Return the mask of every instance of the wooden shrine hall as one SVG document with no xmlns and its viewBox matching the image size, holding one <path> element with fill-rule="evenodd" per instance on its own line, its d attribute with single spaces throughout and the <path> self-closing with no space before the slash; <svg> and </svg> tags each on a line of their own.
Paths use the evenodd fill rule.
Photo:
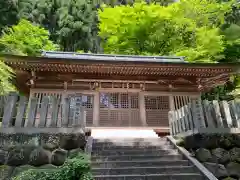
<svg viewBox="0 0 240 180">
<path fill-rule="evenodd" d="M 43 52 L 41 57 L 37 57 L 4 55 L 3 58 L 6 63 L 15 70 L 16 76 L 15 81 L 18 89 L 30 97 L 38 97 L 40 104 L 43 96 L 53 95 L 62 98 L 67 96 L 71 96 L 77 101 L 79 97 L 86 112 L 86 121 L 87 127 L 106 127 L 110 128 L 127 127 L 135 128 L 139 127 L 144 128 L 156 128 L 167 132 L 169 128 L 168 117 L 168 112 L 179 108 L 187 104 L 193 99 L 199 98 L 202 92 L 205 92 L 218 85 L 226 83 L 232 73 L 236 72 L 237 64 L 205 63 L 189 63 L 185 62 L 183 57 L 142 56 L 111 55 L 95 54 L 81 54 L 66 52 Z"/>
</svg>

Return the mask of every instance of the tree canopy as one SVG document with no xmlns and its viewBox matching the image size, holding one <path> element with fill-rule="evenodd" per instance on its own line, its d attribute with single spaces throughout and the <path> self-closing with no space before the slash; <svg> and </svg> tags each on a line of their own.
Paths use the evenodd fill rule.
<svg viewBox="0 0 240 180">
<path fill-rule="evenodd" d="M 6 27 L 8 27 L 17 23 L 18 21 L 19 16 L 18 11 L 18 6 L 17 1 L 13 0 L 0 0 L 0 15 L 1 13 L 0 20 L 0 33 L 1 35 L 1 31 Z"/>
<path fill-rule="evenodd" d="M 224 50 L 224 40 L 219 28 L 215 25 L 223 23 L 224 14 L 230 10 L 230 3 L 220 4 L 214 1 L 189 0 L 184 0 L 168 5 L 170 6 L 160 6 L 155 4 L 135 3 L 133 7 L 127 6 L 119 6 L 114 8 L 110 7 L 104 7 L 103 10 L 99 10 L 100 25 L 100 32 L 99 34 L 103 40 L 104 38 L 103 45 L 105 53 L 136 54 L 173 55 L 185 56 L 188 61 L 216 61 L 221 58 L 221 54 Z"/>
<path fill-rule="evenodd" d="M 2 47 L 4 53 L 18 54 L 25 55 L 35 56 L 41 52 L 41 50 L 57 50 L 57 46 L 53 42 L 49 40 L 49 32 L 43 28 L 36 25 L 31 24 L 29 21 L 25 20 L 21 20 L 18 24 L 6 29 L 3 33 L 2 37 L 0 39 L 0 44 Z"/>
<path fill-rule="evenodd" d="M 239 14 L 238 6 L 232 1 L 228 1 L 220 2 L 216 0 L 182 0 L 167 6 L 160 6 L 157 4 L 148 4 L 143 2 L 135 3 L 134 6 L 118 6 L 113 8 L 110 6 L 104 6 L 99 10 L 100 30 L 99 34 L 102 39 L 102 44 L 105 53 L 124 54 L 173 55 L 184 56 L 187 61 L 192 62 L 217 62 L 221 61 L 228 62 L 234 62 L 239 61 L 240 54 L 239 37 L 239 19 L 235 19 Z M 230 82 L 223 86 L 219 86 L 208 93 L 204 94 L 203 98 L 214 99 L 221 99 L 228 98 L 227 93 L 235 89 L 240 83 L 238 76 L 234 76 Z"/>
<path fill-rule="evenodd" d="M 66 51 L 75 51 L 79 49 L 86 51 L 96 51 L 97 41 L 97 12 L 95 7 L 91 0 L 41 0 L 33 1 L 25 0 L 21 0 L 21 12 L 20 14 L 22 18 L 25 18 L 32 22 L 36 23 L 49 30 L 50 34 L 50 39 L 59 44 L 61 50 Z"/>
<path fill-rule="evenodd" d="M 4 53 L 20 54 L 25 55 L 38 55 L 41 50 L 53 50 L 90 52 L 97 53 L 125 54 L 148 55 L 170 55 L 185 56 L 186 60 L 190 62 L 239 62 L 240 56 L 240 4 L 235 0 L 181 0 L 181 1 L 169 0 L 65 0 L 0 0 L 0 10 L 1 14 L 0 21 L 0 51 Z M 223 86 L 220 86 L 209 93 L 205 94 L 205 98 L 222 98 L 229 92 L 235 89 L 240 84 L 240 80 L 239 76 L 233 76 L 231 82 Z"/>
</svg>

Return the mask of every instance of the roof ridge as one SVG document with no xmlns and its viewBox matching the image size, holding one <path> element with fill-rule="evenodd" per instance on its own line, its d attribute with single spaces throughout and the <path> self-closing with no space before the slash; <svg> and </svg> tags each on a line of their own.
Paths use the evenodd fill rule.
<svg viewBox="0 0 240 180">
<path fill-rule="evenodd" d="M 111 60 L 130 61 L 142 61 L 161 62 L 187 62 L 185 61 L 184 61 L 184 57 L 180 56 L 153 56 L 133 55 L 128 55 L 108 54 L 104 54 L 84 53 L 70 52 L 58 51 L 42 51 L 42 55 L 43 57 L 60 58 L 80 59 L 97 60 Z"/>
</svg>

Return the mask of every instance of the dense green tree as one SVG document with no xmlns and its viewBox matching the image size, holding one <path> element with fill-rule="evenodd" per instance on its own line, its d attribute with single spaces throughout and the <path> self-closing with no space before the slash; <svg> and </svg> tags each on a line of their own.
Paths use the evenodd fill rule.
<svg viewBox="0 0 240 180">
<path fill-rule="evenodd" d="M 170 5 L 167 7 L 157 6 L 152 4 L 148 5 L 139 2 L 132 7 L 121 6 L 113 8 L 104 6 L 103 11 L 99 11 L 100 23 L 100 35 L 103 40 L 103 46 L 106 53 L 135 54 L 175 55 L 185 56 L 187 61 L 194 62 L 198 61 L 213 62 L 221 61 L 228 62 L 234 62 L 239 61 L 239 32 L 238 19 L 234 20 L 232 17 L 237 17 L 236 9 L 233 16 L 231 15 L 231 22 L 227 27 L 225 19 L 230 16 L 233 8 L 231 1 L 220 3 L 214 0 L 181 0 L 181 1 Z M 237 87 L 240 81 L 238 76 L 233 76 L 231 81 L 224 85 L 218 87 L 207 93 L 203 94 L 203 98 L 211 99 L 230 99 L 234 97 L 227 95 Z"/>
<path fill-rule="evenodd" d="M 97 12 L 94 8 L 93 3 L 89 0 L 71 0 L 70 2 L 64 1 L 60 2 L 62 3 L 58 13 L 59 13 L 59 17 L 58 21 L 59 31 L 58 30 L 59 38 L 59 43 L 63 48 L 66 51 L 76 51 L 77 49 L 81 49 L 85 51 L 93 50 L 96 38 L 97 38 Z"/>
<path fill-rule="evenodd" d="M 105 53 L 130 54 L 155 55 L 174 55 L 185 56 L 187 61 L 194 62 L 198 61 L 201 62 L 239 62 L 240 56 L 240 4 L 235 0 L 183 0 L 179 1 L 171 0 L 143 0 L 146 2 L 141 4 L 142 0 L 0 0 L 0 29 L 3 34 L 0 38 L 0 49 L 7 53 L 30 55 L 37 55 L 42 49 L 49 50 L 56 50 L 57 46 L 54 44 L 59 44 L 60 49 L 65 51 L 100 52 L 98 33 L 101 38 L 102 45 Z M 219 87 L 204 95 L 205 98 L 212 99 L 223 99 L 230 98 L 225 95 L 235 89 L 240 84 L 240 80 L 239 76 L 233 76 L 231 82 Z M 98 15 L 101 20 L 98 27 Z M 19 19 L 26 19 L 30 21 L 23 20 L 19 22 Z M 99 13 L 97 16 L 97 8 L 99 8 Z"/>
<path fill-rule="evenodd" d="M 34 56 L 38 55 L 41 51 L 42 50 L 57 50 L 57 46 L 51 41 L 49 39 L 49 32 L 43 28 L 40 27 L 36 25 L 31 24 L 29 21 L 25 20 L 21 20 L 18 24 L 6 29 L 0 39 L 0 46 L 2 46 L 3 52 L 6 53 L 17 54 Z"/>
<path fill-rule="evenodd" d="M 222 26 L 221 28 L 222 30 L 222 34 L 224 35 L 225 47 L 224 54 L 224 58 L 220 61 L 231 62 L 236 62 L 240 60 L 240 33 L 239 35 L 240 29 L 240 3 L 236 1 L 232 4 L 232 8 L 225 16 L 225 22 Z"/>
<path fill-rule="evenodd" d="M 225 58 L 220 61 L 229 62 L 240 62 L 240 33 L 239 35 L 240 30 L 240 26 L 235 24 L 232 24 L 229 28 L 225 29 L 224 34 L 225 34 L 226 42 L 226 46 L 224 52 L 224 56 Z M 230 93 L 237 97 L 240 97 L 240 75 L 236 75 L 231 79 L 233 79 L 231 84 L 233 88 L 226 88 L 227 92 L 228 93 L 234 91 L 234 93 Z"/>
<path fill-rule="evenodd" d="M 16 0 L 0 0 L 0 32 L 1 33 L 4 28 L 15 24 L 18 22 L 18 16 L 19 18 L 18 9 L 18 1 Z"/>
<path fill-rule="evenodd" d="M 98 26 L 97 9 L 100 5 L 104 3 L 112 6 L 121 5 L 125 5 L 129 4 L 132 5 L 139 0 L 19 0 L 19 15 L 21 18 L 25 18 L 34 23 L 36 23 L 49 30 L 50 34 L 50 39 L 59 44 L 62 50 L 67 51 L 75 51 L 81 49 L 86 52 L 90 51 L 95 53 L 101 51 L 99 44 L 98 31 Z M 173 2 L 173 0 L 149 0 L 146 2 L 153 2 L 157 4 L 166 5 Z"/>
<path fill-rule="evenodd" d="M 166 7 L 153 4 L 148 5 L 144 3 L 135 3 L 133 7 L 124 6 L 120 6 L 113 8 L 105 6 L 103 11 L 99 11 L 100 23 L 100 35 L 103 40 L 104 51 L 107 53 L 134 54 L 176 55 L 186 56 L 186 59 L 190 61 L 216 61 L 221 58 L 221 54 L 224 49 L 224 44 L 223 37 L 220 33 L 220 29 L 215 26 L 222 23 L 223 23 L 224 14 L 230 10 L 230 3 L 220 4 L 213 0 L 184 0 L 172 4 Z"/>
<path fill-rule="evenodd" d="M 232 9 L 232 10 L 228 12 L 225 16 L 225 25 L 235 24 L 240 25 L 240 1 L 238 0 L 233 0 Z"/>
<path fill-rule="evenodd" d="M 220 61 L 225 62 L 235 62 L 240 61 L 240 29 L 240 25 L 234 24 L 230 24 L 229 27 L 225 28 L 222 33 L 223 33 L 225 42 L 225 48 L 223 54 L 224 54 L 224 58 Z"/>
<path fill-rule="evenodd" d="M 151 3 L 153 3 L 158 4 L 163 6 L 167 6 L 175 2 L 175 0 L 146 0 L 146 2 Z"/>
<path fill-rule="evenodd" d="M 237 0 L 233 0 L 233 5 L 232 3 L 231 11 L 225 14 L 225 21 L 223 25 L 221 26 L 222 32 L 224 39 L 224 49 L 222 58 L 219 62 L 240 62 L 240 33 L 239 35 L 240 29 L 240 4 Z M 240 76 L 238 75 L 234 75 L 228 83 L 224 85 L 220 86 L 208 93 L 208 98 L 214 98 L 212 97 L 221 94 L 217 97 L 220 99 L 232 99 L 236 96 L 239 96 L 240 80 Z M 214 92 L 219 92 L 217 93 L 212 93 Z"/>
<path fill-rule="evenodd" d="M 204 99 L 213 100 L 231 100 L 238 96 L 239 91 L 237 89 L 240 82 L 239 76 L 235 75 L 237 76 L 232 76 L 231 80 L 225 84 L 217 87 L 213 89 L 208 92 L 202 94 L 202 98 Z"/>
<path fill-rule="evenodd" d="M 31 15 L 33 11 L 36 4 L 37 4 L 41 1 L 37 0 L 18 0 L 18 6 L 19 16 L 21 19 L 25 19 L 30 18 L 29 15 L 30 13 Z"/>
<path fill-rule="evenodd" d="M 56 42 L 58 38 L 59 35 L 57 33 L 58 29 L 58 11 L 61 5 L 61 0 L 19 0 L 20 17 L 27 19 L 32 22 L 40 25 L 46 29 L 50 32 L 50 39 Z"/>
<path fill-rule="evenodd" d="M 0 60 L 0 95 L 6 94 L 7 92 L 14 91 L 15 89 L 13 85 L 12 86 L 12 82 L 13 74 L 14 74 L 11 68 L 5 64 L 4 63 L 4 62 Z"/>
<path fill-rule="evenodd" d="M 223 3 L 219 3 L 218 0 L 182 0 L 178 2 L 173 4 L 168 8 L 172 9 L 172 13 L 176 15 L 176 17 L 179 16 L 183 16 L 187 19 L 193 20 L 195 24 L 199 27 L 205 26 L 210 27 L 218 27 L 222 25 L 225 21 L 225 15 L 230 12 L 231 12 L 231 8 L 233 3 L 232 0 Z"/>
<path fill-rule="evenodd" d="M 50 39 L 56 43 L 60 45 L 61 50 L 68 51 L 75 51 L 81 49 L 86 52 L 90 51 L 95 53 L 101 51 L 99 44 L 100 40 L 98 36 L 98 26 L 97 9 L 100 5 L 104 3 L 112 6 L 121 5 L 132 5 L 139 0 L 18 0 L 19 12 L 19 17 L 26 19 L 33 23 L 39 24 L 50 32 Z M 174 2 L 174 0 L 147 0 L 146 2 L 151 2 L 162 5 L 166 5 L 170 3 Z"/>
<path fill-rule="evenodd" d="M 85 52 L 89 51 L 96 52 L 98 51 L 98 40 L 97 35 L 98 31 L 97 22 L 97 14 L 96 7 L 92 0 L 37 0 L 33 1 L 27 0 L 20 0 L 21 10 L 21 16 L 28 19 L 30 21 L 38 24 L 49 30 L 50 34 L 50 39 L 56 43 L 60 45 L 61 50 L 68 51 L 75 51 L 82 48 Z"/>
<path fill-rule="evenodd" d="M 236 1 L 232 1 L 231 11 L 228 11 L 225 15 L 225 21 L 220 27 L 222 31 L 221 34 L 223 35 L 224 47 L 224 51 L 222 52 L 222 56 L 219 61 L 220 62 L 230 63 L 233 62 L 240 62 L 240 33 L 239 35 L 240 29 L 240 4 Z M 224 85 L 219 86 L 211 90 L 210 92 L 203 94 L 203 98 L 205 98 L 211 100 L 215 99 L 224 100 L 230 100 L 236 97 L 239 97 L 240 91 L 239 93 L 240 85 L 240 76 L 238 75 L 233 75 L 230 80 L 229 82 L 228 82 Z M 220 0 L 220 2 L 225 2 L 227 1 L 222 1 Z"/>
<path fill-rule="evenodd" d="M 100 4 L 104 4 L 109 5 L 113 7 L 119 5 L 131 5 L 131 6 L 135 3 L 144 1 L 142 0 L 94 0 L 96 3 L 100 5 Z M 147 4 L 152 3 L 158 4 L 164 6 L 166 6 L 176 1 L 172 0 L 145 0 L 145 1 Z"/>
</svg>

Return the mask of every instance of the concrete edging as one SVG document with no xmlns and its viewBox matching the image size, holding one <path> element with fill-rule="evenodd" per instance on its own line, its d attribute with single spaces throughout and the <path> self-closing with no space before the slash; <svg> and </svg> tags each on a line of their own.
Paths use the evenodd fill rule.
<svg viewBox="0 0 240 180">
<path fill-rule="evenodd" d="M 92 152 L 93 136 L 92 138 L 92 136 L 88 136 L 87 138 L 87 142 L 85 147 L 85 151 L 90 157 Z"/>
<path fill-rule="evenodd" d="M 84 129 L 80 127 L 70 127 L 64 128 L 66 127 L 56 128 L 50 128 L 52 127 L 47 128 L 29 127 L 9 127 L 3 128 L 5 127 L 0 127 L 0 133 L 9 134 L 15 134 L 19 133 L 26 134 L 36 134 L 43 133 L 60 134 L 58 133 L 67 134 L 76 133 L 80 133 L 84 134 Z"/>
<path fill-rule="evenodd" d="M 167 136 L 167 140 L 169 140 L 171 144 L 173 144 L 176 149 L 192 163 L 208 180 L 218 180 L 209 170 L 196 159 L 191 156 L 191 155 L 185 148 L 177 146 L 176 141 L 172 136 Z"/>
</svg>

